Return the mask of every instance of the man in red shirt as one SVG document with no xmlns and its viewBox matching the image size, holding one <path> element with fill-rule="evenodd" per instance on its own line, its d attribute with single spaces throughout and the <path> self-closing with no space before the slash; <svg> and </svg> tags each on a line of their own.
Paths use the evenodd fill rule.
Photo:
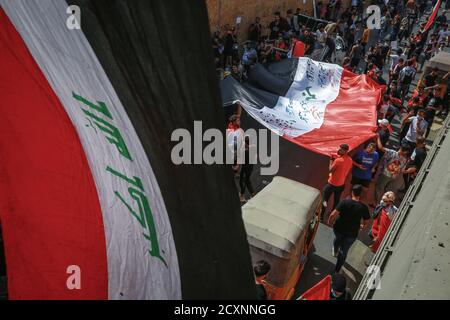
<svg viewBox="0 0 450 320">
<path fill-rule="evenodd" d="M 335 209 L 340 200 L 341 195 L 345 187 L 346 179 L 353 166 L 353 162 L 352 158 L 348 155 L 349 147 L 347 144 L 341 144 L 337 152 L 337 157 L 332 156 L 330 161 L 329 170 L 329 177 L 328 182 L 325 186 L 322 192 L 323 198 L 321 213 L 321 220 L 324 221 L 324 215 L 330 198 L 333 193 L 334 195 L 333 210 Z"/>
<path fill-rule="evenodd" d="M 293 37 L 292 39 L 292 43 L 291 54 L 292 58 L 296 58 L 303 57 L 305 53 L 305 44 L 301 41 Z"/>
</svg>

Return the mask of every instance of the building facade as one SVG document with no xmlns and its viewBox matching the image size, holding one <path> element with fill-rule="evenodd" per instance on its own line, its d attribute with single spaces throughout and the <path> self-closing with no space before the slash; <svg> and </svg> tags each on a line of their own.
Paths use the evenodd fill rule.
<svg viewBox="0 0 450 320">
<path fill-rule="evenodd" d="M 239 39 L 243 39 L 247 37 L 248 29 L 250 25 L 256 17 L 260 17 L 262 26 L 265 27 L 272 21 L 274 12 L 280 11 L 282 16 L 286 16 L 286 11 L 290 9 L 295 13 L 296 8 L 300 9 L 302 14 L 309 15 L 313 15 L 313 2 L 317 4 L 321 1 L 305 0 L 205 0 L 207 5 L 211 31 L 222 30 L 228 26 L 236 26 L 238 33 Z M 352 0 L 342 0 L 343 7 L 349 6 Z M 322 2 L 328 5 L 328 0 Z M 267 28 L 265 28 L 264 33 L 267 33 Z M 240 18 L 240 24 L 236 23 Z"/>
</svg>

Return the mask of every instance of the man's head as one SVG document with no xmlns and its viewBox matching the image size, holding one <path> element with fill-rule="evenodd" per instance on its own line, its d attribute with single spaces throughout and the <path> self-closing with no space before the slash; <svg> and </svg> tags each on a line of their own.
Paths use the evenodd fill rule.
<svg viewBox="0 0 450 320">
<path fill-rule="evenodd" d="M 392 81 L 390 86 L 391 90 L 396 90 L 397 88 L 397 81 L 393 80 L 395 81 Z"/>
<path fill-rule="evenodd" d="M 256 17 L 255 19 L 255 23 L 260 23 L 260 17 Z"/>
<path fill-rule="evenodd" d="M 424 119 L 425 115 L 425 110 L 423 109 L 419 109 L 417 113 L 418 118 L 420 119 Z"/>
<path fill-rule="evenodd" d="M 399 156 L 406 158 L 409 156 L 410 149 L 409 145 L 406 144 L 402 144 L 399 150 L 398 151 Z"/>
<path fill-rule="evenodd" d="M 278 11 L 274 13 L 274 20 L 276 21 L 280 21 L 280 12 Z"/>
<path fill-rule="evenodd" d="M 371 142 L 370 143 L 369 142 L 365 148 L 366 153 L 371 154 L 375 153 L 376 147 L 375 143 Z"/>
<path fill-rule="evenodd" d="M 254 268 L 253 268 L 256 279 L 260 281 L 264 280 L 267 276 L 270 271 L 271 267 L 269 263 L 264 260 L 260 260 L 255 264 Z"/>
<path fill-rule="evenodd" d="M 423 136 L 418 136 L 416 139 L 416 147 L 424 147 L 426 143 L 426 138 Z"/>
<path fill-rule="evenodd" d="M 346 144 L 341 144 L 339 147 L 338 151 L 337 152 L 338 155 L 342 156 L 347 154 L 349 150 L 349 146 Z"/>
<path fill-rule="evenodd" d="M 346 279 L 344 275 L 337 273 L 336 273 L 332 275 L 332 279 L 331 284 L 332 291 L 335 297 L 339 297 L 343 295 L 345 293 L 347 282 L 346 284 Z"/>
<path fill-rule="evenodd" d="M 404 59 L 403 58 L 399 58 L 398 63 L 398 64 L 403 65 L 404 63 Z"/>
<path fill-rule="evenodd" d="M 393 204 L 395 200 L 395 193 L 391 191 L 387 191 L 382 197 L 382 201 L 387 205 L 393 205 Z"/>
<path fill-rule="evenodd" d="M 352 187 L 352 196 L 356 198 L 359 198 L 361 196 L 363 189 L 363 187 L 361 185 L 357 184 Z"/>
<path fill-rule="evenodd" d="M 399 48 L 398 50 L 397 48 L 397 55 L 400 56 L 403 54 L 403 49 Z"/>
<path fill-rule="evenodd" d="M 232 68 L 232 72 L 236 74 L 239 72 L 238 66 L 237 65 L 233 65 Z"/>
</svg>

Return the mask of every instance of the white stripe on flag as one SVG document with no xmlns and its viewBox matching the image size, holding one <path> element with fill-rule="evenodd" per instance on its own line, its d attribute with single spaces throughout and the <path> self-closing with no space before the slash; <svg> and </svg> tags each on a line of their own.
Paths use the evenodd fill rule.
<svg viewBox="0 0 450 320">
<path fill-rule="evenodd" d="M 76 128 L 93 174 L 100 199 L 106 235 L 109 291 L 109 299 L 181 299 L 181 288 L 178 261 L 170 223 L 164 202 L 159 187 L 144 149 L 126 112 L 90 45 L 81 30 L 70 30 L 66 27 L 67 13 L 67 5 L 65 1 L 51 0 L 0 0 L 1 4 L 60 100 Z M 144 235 L 151 235 L 150 218 L 153 217 L 157 235 L 157 242 L 148 240 Z M 84 102 L 74 99 L 73 92 L 98 106 L 89 106 Z M 159 244 L 159 249 L 162 259 L 156 258 L 155 243 Z M 114 143 L 108 142 L 107 138 L 116 139 Z M 147 201 L 152 212 L 145 208 Z M 104 109 L 99 102 L 103 102 L 108 110 Z M 132 216 L 132 209 L 136 215 Z"/>
<path fill-rule="evenodd" d="M 332 64 L 315 61 L 305 57 L 299 58 L 299 60 L 294 80 L 285 96 L 280 96 L 274 108 L 263 107 L 262 109 L 257 109 L 247 105 L 243 104 L 244 109 L 261 123 L 279 135 L 285 135 L 293 138 L 298 137 L 322 126 L 327 105 L 334 101 L 338 97 L 340 88 L 340 83 L 343 71 L 342 67 Z"/>
</svg>

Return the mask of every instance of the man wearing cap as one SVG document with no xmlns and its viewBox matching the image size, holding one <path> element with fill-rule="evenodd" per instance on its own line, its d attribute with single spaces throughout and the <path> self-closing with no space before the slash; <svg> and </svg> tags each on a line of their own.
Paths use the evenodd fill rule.
<svg viewBox="0 0 450 320">
<path fill-rule="evenodd" d="M 378 121 L 379 125 L 378 131 L 377 132 L 381 142 L 382 146 L 385 147 L 390 138 L 391 133 L 390 124 L 388 120 L 386 119 L 382 119 Z M 383 151 L 379 149 L 378 151 L 379 155 L 379 160 L 384 155 Z"/>
<path fill-rule="evenodd" d="M 410 147 L 407 145 L 402 145 L 398 151 L 386 148 L 381 144 L 380 138 L 378 135 L 377 143 L 379 151 L 383 152 L 384 155 L 381 161 L 380 175 L 378 177 L 375 188 L 375 199 L 376 203 L 380 201 L 383 194 L 388 191 L 392 191 L 397 192 L 402 187 L 403 183 L 402 177 L 405 172 L 405 168 L 408 162 Z"/>
<path fill-rule="evenodd" d="M 337 273 L 332 275 L 331 286 L 330 296 L 330 300 L 351 300 L 351 295 L 347 288 L 347 282 L 345 276 L 341 274 Z"/>
<path fill-rule="evenodd" d="M 329 166 L 329 177 L 328 182 L 325 186 L 323 190 L 323 198 L 321 214 L 321 219 L 323 220 L 327 205 L 330 198 L 333 193 L 334 197 L 333 210 L 334 210 L 340 200 L 341 195 L 345 187 L 345 182 L 347 177 L 353 166 L 353 162 L 352 158 L 348 155 L 349 147 L 347 144 L 341 144 L 337 152 L 337 156 L 335 159 L 332 155 Z"/>
</svg>

